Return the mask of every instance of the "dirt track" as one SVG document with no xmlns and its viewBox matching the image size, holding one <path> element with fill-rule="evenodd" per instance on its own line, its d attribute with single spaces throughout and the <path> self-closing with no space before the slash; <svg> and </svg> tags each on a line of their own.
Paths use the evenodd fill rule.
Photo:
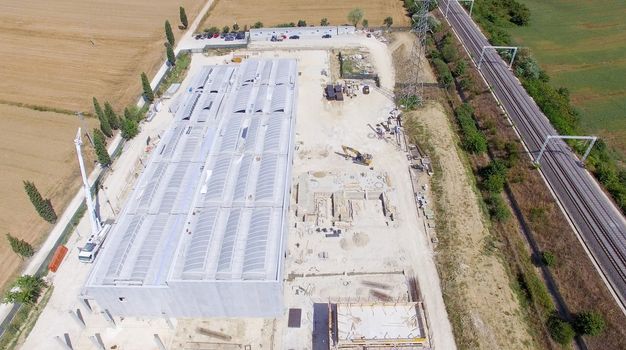
<svg viewBox="0 0 626 350">
<path fill-rule="evenodd" d="M 300 19 L 306 20 L 308 25 L 319 25 L 322 18 L 327 18 L 332 25 L 336 25 L 348 23 L 347 15 L 349 11 L 357 7 L 361 8 L 364 13 L 364 19 L 368 19 L 370 27 L 381 27 L 385 18 L 389 16 L 393 18 L 395 26 L 409 26 L 409 19 L 403 6 L 403 2 L 399 0 L 376 0 L 363 2 L 355 0 L 343 1 L 324 0 L 316 1 L 294 0 L 271 0 L 262 2 L 251 0 L 216 0 L 216 3 L 205 20 L 198 29 L 214 26 L 221 28 L 226 25 L 230 26 L 234 23 L 238 23 L 242 28 L 245 24 L 249 26 L 260 20 L 265 26 L 273 26 L 279 24 L 292 22 L 296 23 Z"/>
</svg>

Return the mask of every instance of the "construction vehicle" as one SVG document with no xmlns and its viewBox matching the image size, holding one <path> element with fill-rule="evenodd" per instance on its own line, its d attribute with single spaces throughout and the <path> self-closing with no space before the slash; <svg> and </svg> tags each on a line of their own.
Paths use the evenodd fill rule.
<svg viewBox="0 0 626 350">
<path fill-rule="evenodd" d="M 362 153 L 357 150 L 353 148 L 348 146 L 342 145 L 343 152 L 346 159 L 350 158 L 354 161 L 353 162 L 367 166 L 370 166 L 373 158 L 371 154 L 366 153 Z"/>
<path fill-rule="evenodd" d="M 106 238 L 111 227 L 111 224 L 105 224 L 99 232 L 90 236 L 90 237 L 86 243 L 82 248 L 79 248 L 79 252 L 78 257 L 79 261 L 85 263 L 93 263 Z"/>
</svg>

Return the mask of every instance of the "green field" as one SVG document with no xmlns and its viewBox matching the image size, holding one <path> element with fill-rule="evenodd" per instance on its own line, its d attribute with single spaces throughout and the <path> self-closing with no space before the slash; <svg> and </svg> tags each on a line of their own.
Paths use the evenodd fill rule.
<svg viewBox="0 0 626 350">
<path fill-rule="evenodd" d="M 550 75 L 552 84 L 557 87 L 566 87 L 570 90 L 572 103 L 581 111 L 581 125 L 586 131 L 600 136 L 621 153 L 621 158 L 626 159 L 626 0 L 519 0 L 531 9 L 531 20 L 529 26 L 508 28 L 517 44 L 530 48 L 540 64 Z"/>
</svg>

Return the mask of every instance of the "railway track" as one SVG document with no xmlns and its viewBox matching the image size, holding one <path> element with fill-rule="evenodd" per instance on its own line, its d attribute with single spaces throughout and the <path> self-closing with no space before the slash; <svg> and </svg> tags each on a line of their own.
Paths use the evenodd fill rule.
<svg viewBox="0 0 626 350">
<path fill-rule="evenodd" d="M 623 312 L 626 307 L 626 223 L 623 216 L 591 176 L 582 166 L 568 145 L 559 139 L 549 145 L 541 163 L 541 170 L 546 180 L 599 267 Z M 506 111 L 530 153 L 537 154 L 547 135 L 554 135 L 558 134 L 549 121 L 496 52 L 490 50 L 484 54 L 481 70 L 483 76 Z M 458 2 L 448 0 L 450 8 L 447 19 L 450 24 L 476 64 L 476 58 L 480 56 L 483 47 L 490 44 L 477 26 Z M 446 0 L 441 6 L 449 6 Z"/>
</svg>

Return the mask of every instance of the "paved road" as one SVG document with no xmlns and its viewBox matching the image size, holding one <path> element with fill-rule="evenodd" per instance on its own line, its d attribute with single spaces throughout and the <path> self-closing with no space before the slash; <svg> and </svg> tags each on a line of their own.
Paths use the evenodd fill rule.
<svg viewBox="0 0 626 350">
<path fill-rule="evenodd" d="M 626 305 L 626 220 L 588 172 L 584 168 L 568 146 L 563 141 L 553 140 L 541 160 L 541 171 L 564 209 L 611 286 L 623 312 Z M 547 135 L 557 135 L 557 132 L 505 63 L 494 50 L 488 50 L 481 65 L 482 73 L 511 119 L 529 151 L 536 157 Z M 479 59 L 483 46 L 490 45 L 484 35 L 457 1 L 447 0 L 441 4 L 440 10 L 445 14 L 449 2 L 448 21 L 475 61 Z"/>
</svg>

